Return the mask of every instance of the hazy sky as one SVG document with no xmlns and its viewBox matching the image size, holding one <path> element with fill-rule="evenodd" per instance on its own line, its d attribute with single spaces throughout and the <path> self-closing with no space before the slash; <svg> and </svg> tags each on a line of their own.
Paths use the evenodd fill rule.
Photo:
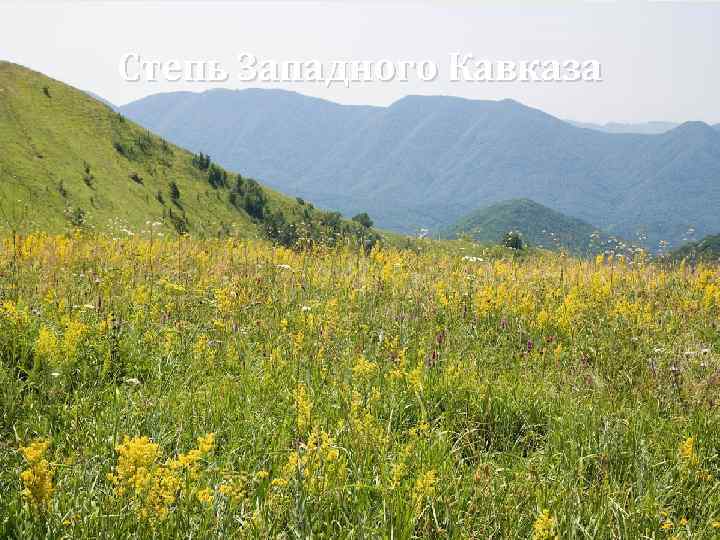
<svg viewBox="0 0 720 540">
<path fill-rule="evenodd" d="M 720 117 L 720 3 L 600 3 L 539 9 L 528 5 L 477 7 L 466 2 L 421 3 L 337 2 L 313 3 L 298 2 L 107 2 L 10 2 L 0 3 L 0 58 L 17 62 L 121 104 L 153 93 L 178 90 L 200 91 L 212 87 L 281 87 L 339 102 L 386 105 L 407 94 L 446 94 L 478 99 L 512 98 L 563 118 L 594 122 L 666 120 L 671 121 L 702 120 L 716 124 Z M 250 52 L 263 59 L 286 60 L 432 60 L 440 64 L 440 74 L 434 82 L 380 82 L 326 87 L 319 83 L 241 83 L 235 78 L 239 52 Z M 449 54 L 456 51 L 492 60 L 597 59 L 602 63 L 604 81 L 592 83 L 449 82 Z M 133 51 L 148 59 L 219 60 L 232 76 L 226 83 L 127 83 L 119 75 L 121 55 Z"/>
</svg>

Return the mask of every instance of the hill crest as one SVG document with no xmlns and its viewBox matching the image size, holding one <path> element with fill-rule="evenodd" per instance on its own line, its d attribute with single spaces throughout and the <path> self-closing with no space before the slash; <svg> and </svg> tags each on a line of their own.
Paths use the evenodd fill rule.
<svg viewBox="0 0 720 540">
<path fill-rule="evenodd" d="M 202 236 L 231 235 L 245 237 L 267 237 L 290 246 L 301 239 L 323 241 L 345 234 L 375 240 L 375 234 L 357 223 L 343 220 L 339 214 L 320 211 L 304 201 L 289 198 L 262 186 L 252 178 L 228 172 L 203 154 L 193 154 L 170 143 L 137 125 L 87 93 L 16 64 L 0 61 L 0 174 L 2 178 L 0 185 L 0 227 L 60 232 L 75 227 L 92 228 L 126 234 L 143 230 L 155 222 L 165 225 L 169 232 L 190 232 Z"/>
<path fill-rule="evenodd" d="M 519 198 L 504 201 L 483 207 L 461 218 L 457 223 L 443 231 L 442 236 L 449 238 L 469 237 L 474 240 L 483 243 L 500 243 L 507 232 L 514 231 L 520 233 L 524 241 L 532 246 L 555 250 L 563 250 L 579 255 L 585 255 L 613 250 L 623 250 L 626 246 L 616 239 L 610 238 L 595 227 L 583 221 L 561 213 L 527 198 Z"/>
</svg>

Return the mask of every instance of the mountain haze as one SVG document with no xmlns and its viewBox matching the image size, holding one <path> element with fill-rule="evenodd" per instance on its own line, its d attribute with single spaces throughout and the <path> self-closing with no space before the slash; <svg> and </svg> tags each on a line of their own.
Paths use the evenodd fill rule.
<svg viewBox="0 0 720 540">
<path fill-rule="evenodd" d="M 646 134 L 659 134 L 664 133 L 679 126 L 679 123 L 658 121 L 654 121 L 639 123 L 628 123 L 610 122 L 603 124 L 590 123 L 586 122 L 569 121 L 567 122 L 577 127 L 591 129 L 608 133 L 623 133 Z"/>
<path fill-rule="evenodd" d="M 677 245 L 691 226 L 700 234 L 720 230 L 720 214 L 714 210 L 720 203 L 720 133 L 703 122 L 689 122 L 661 134 L 611 134 L 577 127 L 512 100 L 482 101 L 440 96 L 408 96 L 387 107 L 346 106 L 286 91 L 255 89 L 159 94 L 119 107 L 124 114 L 182 146 L 211 154 L 219 163 L 265 179 L 270 185 L 350 214 L 368 210 L 379 226 L 412 233 L 423 227 L 438 231 L 479 207 L 514 198 L 527 198 L 631 240 L 642 234 L 650 247 L 665 239 Z"/>
</svg>

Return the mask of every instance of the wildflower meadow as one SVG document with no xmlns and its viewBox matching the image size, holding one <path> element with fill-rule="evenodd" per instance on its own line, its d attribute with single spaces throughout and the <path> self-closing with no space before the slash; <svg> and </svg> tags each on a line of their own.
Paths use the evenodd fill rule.
<svg viewBox="0 0 720 540">
<path fill-rule="evenodd" d="M 90 234 L 36 235 L 5 237 L 0 251 L 0 538 L 533 538 L 720 538 L 720 317 L 720 269 L 712 266 L 662 265 L 643 256 L 576 259 L 539 250 L 521 254 L 508 249 L 418 241 L 404 248 L 376 245 L 370 251 L 348 245 L 291 250 L 258 240 L 131 237 L 120 239 Z"/>
</svg>

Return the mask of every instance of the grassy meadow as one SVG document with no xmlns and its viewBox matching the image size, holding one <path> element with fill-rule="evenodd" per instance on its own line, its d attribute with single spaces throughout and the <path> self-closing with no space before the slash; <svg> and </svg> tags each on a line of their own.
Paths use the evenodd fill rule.
<svg viewBox="0 0 720 540">
<path fill-rule="evenodd" d="M 4 237 L 0 257 L 0 538 L 533 538 L 720 538 L 720 339 L 720 270 L 716 267 L 663 267 L 645 260 L 602 257 L 587 261 L 541 252 L 518 256 L 509 250 L 418 242 L 405 249 L 376 247 L 368 254 L 347 245 L 294 252 L 260 240 L 196 240 L 186 237 L 80 235 Z"/>
</svg>

